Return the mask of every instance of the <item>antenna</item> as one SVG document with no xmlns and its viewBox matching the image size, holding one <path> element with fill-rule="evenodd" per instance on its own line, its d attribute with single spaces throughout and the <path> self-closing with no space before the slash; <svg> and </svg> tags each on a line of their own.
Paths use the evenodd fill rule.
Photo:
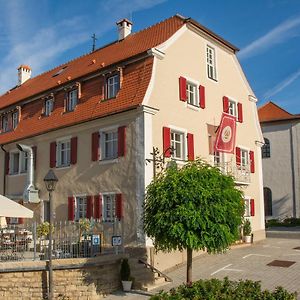
<svg viewBox="0 0 300 300">
<path fill-rule="evenodd" d="M 95 33 L 94 33 L 91 37 L 93 41 L 92 50 L 92 52 L 94 52 L 96 47 L 96 41 L 97 39 Z"/>
</svg>

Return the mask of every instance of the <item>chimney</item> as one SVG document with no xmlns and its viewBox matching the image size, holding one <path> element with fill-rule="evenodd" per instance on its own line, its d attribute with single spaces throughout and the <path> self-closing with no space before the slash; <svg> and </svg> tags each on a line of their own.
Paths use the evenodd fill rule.
<svg viewBox="0 0 300 300">
<path fill-rule="evenodd" d="M 127 37 L 127 36 L 131 34 L 132 26 L 132 22 L 127 19 L 122 19 L 116 23 L 118 27 L 118 40 L 120 41 Z"/>
<path fill-rule="evenodd" d="M 20 65 L 18 69 L 18 85 L 21 85 L 29 79 L 31 78 L 31 68 L 29 66 L 25 65 Z"/>
</svg>

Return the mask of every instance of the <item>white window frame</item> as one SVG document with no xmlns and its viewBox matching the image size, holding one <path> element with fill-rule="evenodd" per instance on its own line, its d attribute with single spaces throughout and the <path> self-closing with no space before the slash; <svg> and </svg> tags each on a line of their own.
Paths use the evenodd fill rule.
<svg viewBox="0 0 300 300">
<path fill-rule="evenodd" d="M 171 147 L 173 147 L 172 138 L 172 133 L 182 134 L 182 138 L 181 142 L 182 142 L 181 148 L 182 154 L 180 158 L 175 156 L 175 151 L 173 151 L 172 156 L 171 154 L 172 159 L 180 161 L 186 161 L 187 159 L 187 130 L 170 125 L 169 127 L 171 132 L 170 133 L 170 143 Z"/>
<path fill-rule="evenodd" d="M 13 150 L 8 154 L 10 155 L 9 166 L 9 174 L 12 175 L 16 175 L 23 174 L 27 173 L 28 169 L 28 152 L 21 151 L 17 150 Z M 14 166 L 15 161 L 13 158 L 14 154 L 15 155 L 18 154 L 19 156 L 17 164 L 18 170 L 17 172 L 13 171 L 15 168 L 15 164 Z M 25 168 L 26 161 L 27 159 L 27 165 Z"/>
<path fill-rule="evenodd" d="M 251 198 L 246 196 L 244 198 L 244 217 L 248 218 L 251 217 L 251 206 L 250 201 L 251 203 Z"/>
<path fill-rule="evenodd" d="M 45 111 L 45 116 L 50 116 L 53 110 L 54 102 L 53 98 L 52 98 L 45 100 L 45 108 L 44 113 Z"/>
<path fill-rule="evenodd" d="M 19 218 L 15 217 L 11 217 L 9 221 L 9 224 L 14 224 L 12 225 L 19 224 Z"/>
<path fill-rule="evenodd" d="M 85 195 L 76 195 L 75 197 L 74 195 L 75 201 L 75 215 L 74 217 L 75 221 L 80 221 L 78 220 L 82 219 L 86 218 L 87 202 L 87 196 Z"/>
<path fill-rule="evenodd" d="M 69 112 L 74 111 L 78 102 L 78 89 L 76 88 L 77 89 L 73 89 L 68 92 L 67 105 L 66 110 Z"/>
<path fill-rule="evenodd" d="M 114 222 L 115 217 L 116 217 L 115 213 L 116 205 L 116 193 L 103 193 L 102 196 L 102 210 L 103 222 Z M 111 214 L 108 214 L 108 203 L 110 207 Z"/>
<path fill-rule="evenodd" d="M 12 125 L 13 129 L 15 129 L 19 123 L 19 111 L 14 111 L 12 114 Z"/>
<path fill-rule="evenodd" d="M 217 77 L 216 62 L 216 51 L 215 47 L 212 46 L 207 44 L 206 47 L 206 56 L 207 74 L 208 78 L 213 79 L 211 80 L 217 81 Z M 211 54 L 211 58 L 210 56 Z M 209 51 L 210 50 L 212 51 Z"/>
<path fill-rule="evenodd" d="M 237 101 L 231 98 L 228 98 L 228 114 L 229 114 L 237 118 L 238 118 L 237 103 Z"/>
<path fill-rule="evenodd" d="M 112 160 L 118 158 L 118 128 L 114 128 L 112 129 L 102 130 L 100 133 L 100 137 L 101 149 L 100 154 L 101 152 L 101 160 Z M 116 136 L 109 140 L 110 143 L 113 143 L 112 149 L 113 147 L 113 153 L 111 154 L 108 153 L 106 146 L 108 142 L 106 138 L 108 134 L 112 134 Z"/>
<path fill-rule="evenodd" d="M 71 163 L 71 139 L 70 137 L 66 137 L 58 140 L 56 142 L 57 147 L 56 148 L 56 156 L 57 158 L 56 167 L 69 167 Z M 65 145 L 69 147 L 62 149 L 62 145 Z M 62 152 L 63 150 L 64 154 L 62 156 Z M 62 161 L 63 159 L 64 161 L 64 162 Z M 65 153 L 66 151 L 66 155 Z M 69 151 L 69 155 L 68 153 Z"/>
<path fill-rule="evenodd" d="M 116 96 L 120 89 L 120 74 L 118 73 L 108 77 L 107 76 L 106 83 L 107 99 L 113 98 L 116 97 Z"/>
<path fill-rule="evenodd" d="M 9 130 L 9 116 L 7 115 L 3 115 L 5 116 L 2 116 L 1 124 L 2 130 L 2 132 L 8 132 Z"/>
<path fill-rule="evenodd" d="M 241 168 L 245 167 L 249 167 L 250 160 L 249 155 L 249 150 L 244 148 L 240 148 L 240 164 Z"/>
</svg>

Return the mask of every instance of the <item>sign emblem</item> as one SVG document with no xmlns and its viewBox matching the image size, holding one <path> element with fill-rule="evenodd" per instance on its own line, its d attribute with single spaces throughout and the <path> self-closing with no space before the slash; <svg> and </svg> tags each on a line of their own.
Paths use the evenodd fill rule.
<svg viewBox="0 0 300 300">
<path fill-rule="evenodd" d="M 226 143 L 228 143 L 231 139 L 232 135 L 232 131 L 230 126 L 226 126 L 222 131 L 221 137 L 223 142 Z"/>
</svg>

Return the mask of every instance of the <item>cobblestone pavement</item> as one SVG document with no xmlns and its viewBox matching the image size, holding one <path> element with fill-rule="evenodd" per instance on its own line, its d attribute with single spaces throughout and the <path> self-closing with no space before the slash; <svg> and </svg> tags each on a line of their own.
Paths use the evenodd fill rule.
<svg viewBox="0 0 300 300">
<path fill-rule="evenodd" d="M 297 291 L 300 297 L 300 250 L 294 249 L 296 247 L 300 247 L 300 239 L 291 239 L 269 238 L 261 242 L 247 247 L 234 248 L 223 254 L 210 255 L 204 254 L 195 259 L 193 263 L 193 280 L 204 278 L 217 278 L 221 279 L 227 276 L 232 280 L 249 279 L 257 281 L 261 281 L 263 289 L 273 289 L 277 286 L 281 286 L 292 292 Z M 160 290 L 168 290 L 179 285 L 185 281 L 186 275 L 186 268 L 183 266 L 167 274 L 173 279 L 173 282 L 159 287 L 151 292 L 152 295 Z M 149 299 L 149 294 L 137 291 L 130 293 L 118 292 L 105 298 L 108 300 L 116 300 L 122 298 L 129 299 Z M 267 266 L 267 264 L 274 260 L 280 260 L 296 262 L 288 268 Z"/>
</svg>

